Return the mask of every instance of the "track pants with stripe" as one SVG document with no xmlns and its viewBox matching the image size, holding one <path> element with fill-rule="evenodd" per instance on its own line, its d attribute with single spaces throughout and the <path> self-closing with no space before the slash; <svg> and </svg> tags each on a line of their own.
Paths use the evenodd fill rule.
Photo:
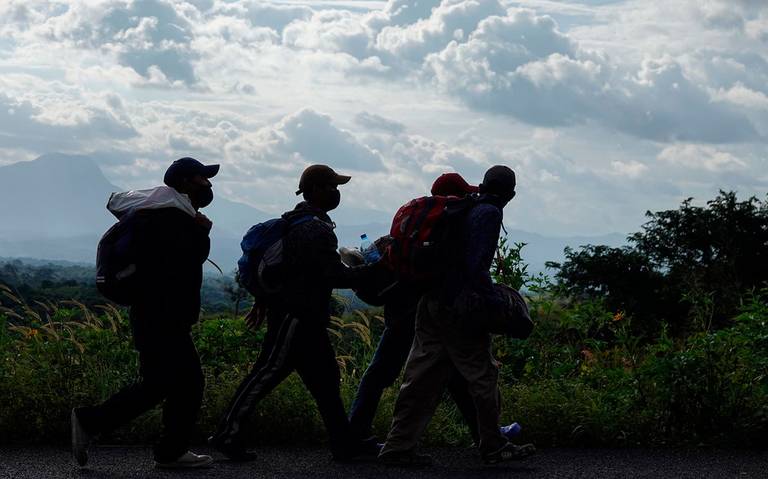
<svg viewBox="0 0 768 479">
<path fill-rule="evenodd" d="M 333 455 L 345 453 L 351 445 L 349 425 L 340 395 L 340 374 L 335 352 L 330 342 L 325 325 L 316 318 L 301 320 L 289 315 L 270 315 L 267 320 L 267 331 L 260 355 L 249 373 L 239 386 L 225 414 L 219 424 L 216 434 L 216 440 L 243 443 L 248 420 L 259 401 L 273 390 L 295 370 L 315 400 L 327 431 Z"/>
</svg>

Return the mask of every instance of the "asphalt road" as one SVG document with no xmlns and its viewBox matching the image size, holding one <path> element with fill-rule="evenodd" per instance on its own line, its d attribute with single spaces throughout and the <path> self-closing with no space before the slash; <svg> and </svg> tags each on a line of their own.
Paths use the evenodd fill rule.
<svg viewBox="0 0 768 479">
<path fill-rule="evenodd" d="M 540 478 L 544 477 L 575 478 L 768 478 L 768 452 L 736 450 L 568 449 L 548 449 L 524 461 L 494 466 L 482 466 L 473 451 L 462 449 L 426 449 L 437 461 L 431 468 L 417 470 L 388 467 L 373 463 L 337 464 L 330 461 L 327 451 L 322 449 L 290 449 L 269 448 L 259 449 L 260 459 L 250 463 L 232 463 L 220 458 L 210 469 L 191 471 L 164 471 L 154 469 L 150 449 L 145 447 L 101 446 L 92 449 L 89 467 L 82 469 L 75 466 L 67 449 L 48 447 L 0 447 L 0 478 L 24 479 L 29 478 L 179 478 L 335 478 L 344 477 L 385 479 L 458 477 L 465 478 Z M 202 448 L 195 451 L 211 453 L 208 449 Z"/>
</svg>

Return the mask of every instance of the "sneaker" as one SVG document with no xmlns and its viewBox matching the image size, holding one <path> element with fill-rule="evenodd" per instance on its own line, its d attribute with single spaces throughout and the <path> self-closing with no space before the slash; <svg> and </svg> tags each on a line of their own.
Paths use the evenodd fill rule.
<svg viewBox="0 0 768 479">
<path fill-rule="evenodd" d="M 383 447 L 383 444 L 377 442 L 377 438 L 373 437 L 357 442 L 351 446 L 340 450 L 336 450 L 332 452 L 332 457 L 334 461 L 343 463 L 350 462 L 357 462 L 376 461 Z"/>
<path fill-rule="evenodd" d="M 379 461 L 384 464 L 390 466 L 415 467 L 424 467 L 432 465 L 433 462 L 431 456 L 424 454 L 419 454 L 412 450 L 406 451 L 390 451 L 379 455 Z"/>
<path fill-rule="evenodd" d="M 509 441 L 510 441 L 521 433 L 522 428 L 516 421 L 506 426 L 501 426 L 499 429 L 500 433 Z M 479 446 L 476 441 L 473 441 L 468 447 L 468 449 L 475 449 Z"/>
<path fill-rule="evenodd" d="M 201 468 L 210 466 L 213 462 L 213 457 L 206 455 L 199 455 L 189 451 L 188 451 L 175 460 L 167 462 L 155 462 L 155 467 L 159 468 L 176 469 L 182 469 Z"/>
<path fill-rule="evenodd" d="M 482 459 L 485 464 L 496 464 L 503 461 L 524 459 L 536 453 L 536 448 L 531 444 L 527 444 L 520 446 L 510 443 L 507 444 L 495 452 L 483 455 Z"/>
<path fill-rule="evenodd" d="M 77 413 L 78 408 L 73 408 L 71 412 L 71 433 L 72 453 L 74 458 L 80 467 L 84 467 L 88 461 L 88 448 L 93 438 L 91 434 L 86 431 L 79 419 Z"/>
<path fill-rule="evenodd" d="M 243 444 L 236 440 L 229 439 L 225 440 L 216 439 L 216 436 L 211 436 L 208 440 L 209 445 L 210 445 L 220 452 L 230 460 L 237 462 L 248 462 L 256 459 L 257 455 L 247 450 Z"/>
<path fill-rule="evenodd" d="M 501 426 L 500 429 L 501 434 L 505 436 L 510 441 L 515 437 L 519 435 L 522 429 L 522 428 L 516 421 L 506 426 Z"/>
</svg>

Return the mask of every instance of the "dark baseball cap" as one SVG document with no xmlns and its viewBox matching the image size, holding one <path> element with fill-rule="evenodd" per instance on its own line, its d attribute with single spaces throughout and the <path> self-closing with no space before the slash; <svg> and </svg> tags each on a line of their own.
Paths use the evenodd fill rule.
<svg viewBox="0 0 768 479">
<path fill-rule="evenodd" d="M 339 185 L 348 183 L 352 176 L 338 175 L 333 169 L 326 165 L 318 165 L 308 166 L 302 173 L 299 183 L 299 189 L 295 192 L 298 195 L 317 185 Z"/>
<path fill-rule="evenodd" d="M 454 172 L 442 174 L 436 179 L 431 188 L 431 194 L 438 196 L 461 196 L 479 191 L 479 187 L 470 184 L 459 174 Z"/>
<path fill-rule="evenodd" d="M 184 157 L 173 162 L 166 171 L 164 177 L 164 183 L 169 186 L 174 187 L 178 185 L 185 179 L 200 175 L 206 178 L 212 178 L 217 174 L 220 168 L 219 164 L 205 165 L 193 158 L 189 157 Z"/>
</svg>

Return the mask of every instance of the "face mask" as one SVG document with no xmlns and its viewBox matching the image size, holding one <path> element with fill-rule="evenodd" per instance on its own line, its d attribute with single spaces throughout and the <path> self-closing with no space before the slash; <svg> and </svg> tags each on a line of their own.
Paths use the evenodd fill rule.
<svg viewBox="0 0 768 479">
<path fill-rule="evenodd" d="M 511 200 L 515 195 L 514 191 L 510 194 L 503 195 L 493 194 L 486 194 L 489 203 L 494 205 L 502 209 L 506 207 L 506 206 Z"/>
<path fill-rule="evenodd" d="M 326 196 L 326 211 L 330 211 L 338 207 L 340 203 L 341 196 L 340 191 L 336 190 L 331 190 L 333 191 L 328 192 Z"/>
<path fill-rule="evenodd" d="M 195 192 L 191 197 L 193 205 L 197 208 L 203 208 L 209 205 L 213 201 L 214 195 L 211 187 L 205 187 Z"/>
</svg>

